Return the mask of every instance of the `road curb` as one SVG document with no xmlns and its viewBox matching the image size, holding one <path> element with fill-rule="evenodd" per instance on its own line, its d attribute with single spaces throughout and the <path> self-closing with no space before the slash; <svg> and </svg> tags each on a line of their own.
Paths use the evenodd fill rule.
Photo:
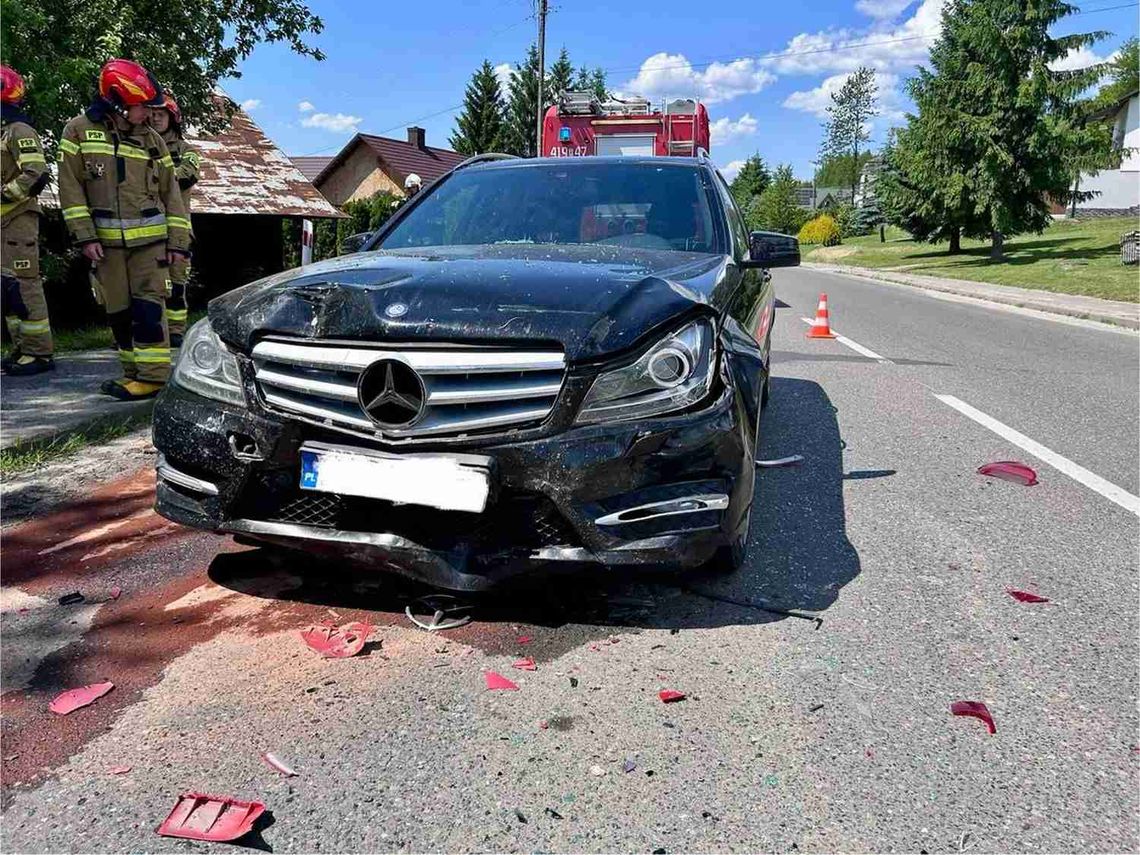
<svg viewBox="0 0 1140 855">
<path fill-rule="evenodd" d="M 1009 286 L 993 286 L 982 283 L 961 282 L 912 274 L 902 274 L 848 266 L 803 261 L 802 266 L 814 270 L 950 294 L 980 302 L 996 303 L 1110 325 L 1140 331 L 1140 305 L 1079 296 L 1080 303 L 1066 303 L 1063 298 L 1071 295 L 1060 295 Z M 1103 308 L 1087 301 L 1105 304 Z"/>
</svg>

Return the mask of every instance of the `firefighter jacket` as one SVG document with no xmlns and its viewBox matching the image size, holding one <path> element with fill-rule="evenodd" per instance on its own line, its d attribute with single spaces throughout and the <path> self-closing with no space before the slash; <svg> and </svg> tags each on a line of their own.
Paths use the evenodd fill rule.
<svg viewBox="0 0 1140 855">
<path fill-rule="evenodd" d="M 98 241 L 107 246 L 137 247 L 165 241 L 168 249 L 188 253 L 190 240 L 190 223 L 176 179 L 173 161 L 160 135 L 148 126 L 130 126 L 123 118 L 90 110 L 73 119 L 65 126 L 59 146 L 59 195 L 63 216 L 72 240 L 80 245 Z"/>
<path fill-rule="evenodd" d="M 184 139 L 176 132 L 170 131 L 162 135 L 173 161 L 177 183 L 182 192 L 182 197 L 188 213 L 190 209 L 190 198 L 193 187 L 199 179 L 200 155 L 186 143 Z"/>
<path fill-rule="evenodd" d="M 25 212 L 39 212 L 38 195 L 48 183 L 47 165 L 38 134 L 22 115 L 9 122 L 6 111 L 0 135 L 0 185 L 0 225 L 6 226 L 17 216 Z"/>
</svg>

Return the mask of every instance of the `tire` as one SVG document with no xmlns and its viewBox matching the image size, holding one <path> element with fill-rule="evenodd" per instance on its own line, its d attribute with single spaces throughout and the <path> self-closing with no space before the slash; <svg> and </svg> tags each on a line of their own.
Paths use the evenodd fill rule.
<svg viewBox="0 0 1140 855">
<path fill-rule="evenodd" d="M 770 381 L 771 377 L 770 370 L 765 371 L 761 397 L 760 408 L 762 410 L 767 406 L 770 396 Z"/>
<path fill-rule="evenodd" d="M 718 548 L 711 559 L 703 566 L 704 574 L 716 576 L 727 576 L 735 573 L 743 567 L 747 558 L 749 543 L 751 508 L 749 510 L 742 533 L 732 543 Z"/>
</svg>

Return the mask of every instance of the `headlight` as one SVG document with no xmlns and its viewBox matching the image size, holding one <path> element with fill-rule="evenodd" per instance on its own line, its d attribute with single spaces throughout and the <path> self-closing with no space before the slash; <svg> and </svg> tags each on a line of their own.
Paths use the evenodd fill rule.
<svg viewBox="0 0 1140 855">
<path fill-rule="evenodd" d="M 203 396 L 237 404 L 245 404 L 237 361 L 213 331 L 207 319 L 203 319 L 192 326 L 185 336 L 173 374 L 173 381 L 184 388 Z"/>
<path fill-rule="evenodd" d="M 631 365 L 601 374 L 594 381 L 582 404 L 577 422 L 581 423 L 638 418 L 685 408 L 699 401 L 709 393 L 715 367 L 714 326 L 710 320 L 699 320 L 690 323 L 661 340 Z"/>
</svg>

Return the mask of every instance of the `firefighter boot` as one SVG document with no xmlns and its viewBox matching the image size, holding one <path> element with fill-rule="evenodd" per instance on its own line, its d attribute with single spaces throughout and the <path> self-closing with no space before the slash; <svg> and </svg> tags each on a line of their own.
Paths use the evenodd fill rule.
<svg viewBox="0 0 1140 855">
<path fill-rule="evenodd" d="M 54 359 L 50 356 L 39 356 L 28 354 L 22 354 L 3 365 L 3 372 L 10 376 L 30 376 L 47 372 L 55 369 Z"/>
<path fill-rule="evenodd" d="M 164 383 L 158 383 L 135 380 L 127 380 L 123 381 L 110 381 L 104 384 L 100 389 L 111 397 L 121 401 L 138 401 L 155 397 L 164 387 Z"/>
</svg>

